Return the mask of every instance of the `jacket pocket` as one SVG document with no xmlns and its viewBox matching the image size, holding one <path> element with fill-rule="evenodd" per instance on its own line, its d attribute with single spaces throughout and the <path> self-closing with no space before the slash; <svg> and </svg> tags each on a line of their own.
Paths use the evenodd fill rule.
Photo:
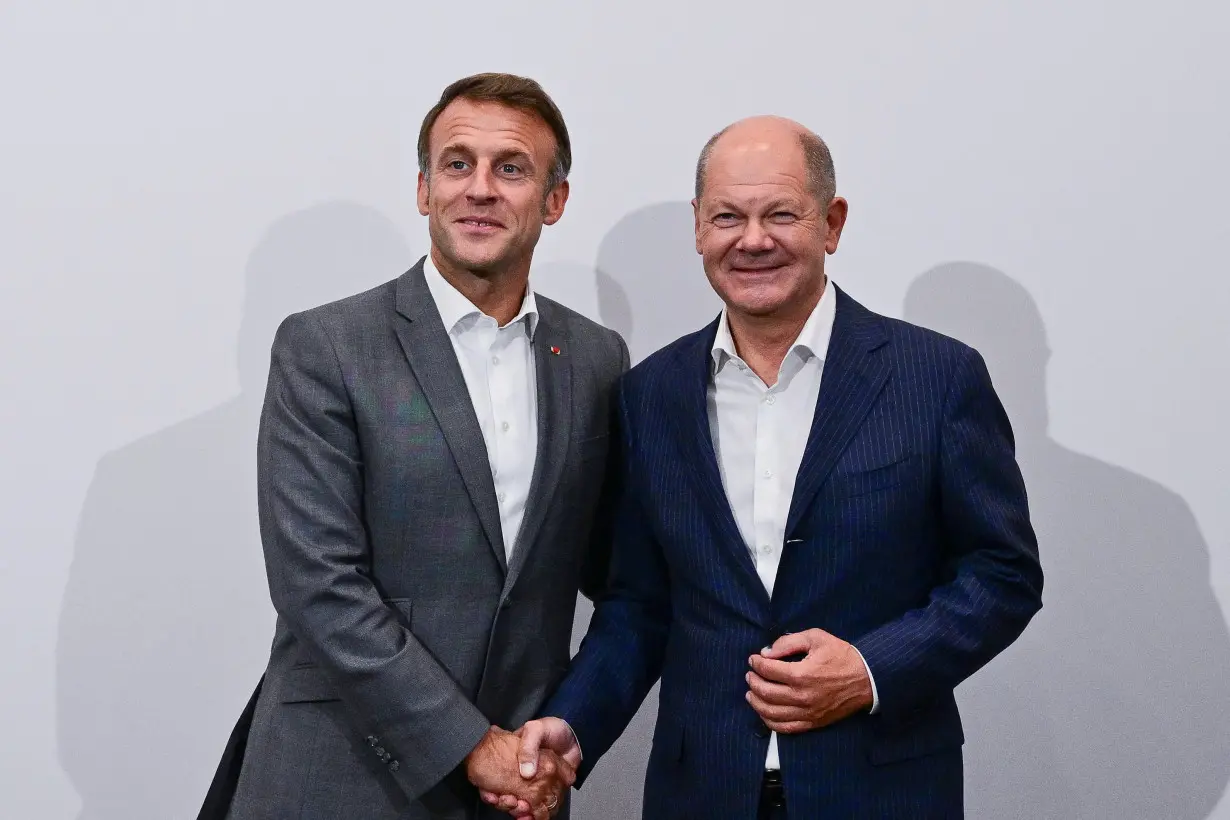
<svg viewBox="0 0 1230 820">
<path fill-rule="evenodd" d="M 682 721 L 672 717 L 668 717 L 658 722 L 656 726 L 652 742 L 651 755 L 656 764 L 676 763 L 683 758 L 684 730 Z"/>
<path fill-rule="evenodd" d="M 321 702 L 339 700 L 335 687 L 329 682 L 320 666 L 310 659 L 304 659 L 292 665 L 283 681 L 280 703 Z M 390 608 L 397 620 L 407 629 L 411 629 L 412 619 L 412 602 L 405 598 L 383 599 L 383 603 Z"/>
<path fill-rule="evenodd" d="M 934 716 L 905 728 L 889 732 L 878 732 L 872 738 L 868 752 L 869 762 L 874 765 L 883 765 L 913 759 L 960 748 L 965 741 L 959 718 L 938 712 Z"/>
<path fill-rule="evenodd" d="M 858 472 L 835 475 L 830 480 L 831 492 L 838 497 L 858 496 L 893 487 L 904 482 L 909 476 L 916 465 L 917 457 L 912 454 L 908 454 L 895 462 L 868 470 Z"/>
<path fill-rule="evenodd" d="M 296 667 L 289 670 L 282 683 L 280 702 L 284 704 L 335 701 L 340 699 L 335 689 L 318 667 Z"/>
</svg>

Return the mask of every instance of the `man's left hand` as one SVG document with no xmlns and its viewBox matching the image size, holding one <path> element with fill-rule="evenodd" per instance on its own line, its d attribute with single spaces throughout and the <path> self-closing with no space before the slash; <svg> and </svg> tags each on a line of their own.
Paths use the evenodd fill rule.
<svg viewBox="0 0 1230 820">
<path fill-rule="evenodd" d="M 748 659 L 752 669 L 746 677 L 749 688 L 747 699 L 771 731 L 783 734 L 801 733 L 823 727 L 870 708 L 873 703 L 872 685 L 862 658 L 852 645 L 820 629 L 811 629 L 803 632 L 784 635 L 771 646 Z M 789 661 L 780 659 L 805 653 L 801 660 Z"/>
</svg>

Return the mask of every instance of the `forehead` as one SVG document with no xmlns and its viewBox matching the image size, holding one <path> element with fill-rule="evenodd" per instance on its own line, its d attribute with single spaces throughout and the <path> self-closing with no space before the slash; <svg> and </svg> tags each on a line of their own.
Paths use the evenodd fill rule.
<svg viewBox="0 0 1230 820">
<path fill-rule="evenodd" d="M 430 149 L 433 154 L 448 145 L 465 147 L 478 152 L 497 152 L 520 151 L 532 155 L 547 156 L 556 150 L 554 136 L 547 124 L 530 112 L 493 102 L 478 102 L 462 98 L 452 101 L 441 113 L 430 131 Z"/>
<path fill-rule="evenodd" d="M 801 145 L 797 139 L 768 139 L 724 145 L 720 142 L 714 146 L 706 171 L 705 190 L 706 198 L 713 197 L 750 201 L 786 196 L 805 196 L 807 192 L 807 170 Z"/>
</svg>

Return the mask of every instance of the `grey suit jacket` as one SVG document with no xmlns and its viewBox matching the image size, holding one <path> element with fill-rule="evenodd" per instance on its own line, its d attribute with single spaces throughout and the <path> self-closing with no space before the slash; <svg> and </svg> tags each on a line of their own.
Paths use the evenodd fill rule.
<svg viewBox="0 0 1230 820">
<path fill-rule="evenodd" d="M 497 503 L 485 446 L 459 365 L 425 282 L 421 262 L 401 277 L 376 289 L 287 318 L 276 335 L 259 437 L 259 512 L 270 591 L 278 618 L 268 669 L 249 709 L 250 727 L 235 730 L 242 758 L 231 761 L 235 790 L 226 798 L 231 818 L 472 818 L 487 812 L 458 766 L 492 723 L 511 729 L 532 718 L 565 672 L 578 588 L 592 598 L 605 581 L 608 559 L 600 510 L 608 459 L 611 389 L 629 362 L 620 336 L 539 295 L 539 321 L 533 341 L 538 403 L 538 449 L 527 509 L 510 561 L 506 561 Z"/>
</svg>

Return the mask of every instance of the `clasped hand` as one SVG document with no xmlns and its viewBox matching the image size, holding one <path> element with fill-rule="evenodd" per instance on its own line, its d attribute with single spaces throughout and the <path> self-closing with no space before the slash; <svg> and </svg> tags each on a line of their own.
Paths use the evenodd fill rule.
<svg viewBox="0 0 1230 820">
<path fill-rule="evenodd" d="M 570 727 L 563 720 L 549 717 L 528 722 L 512 736 L 519 741 L 517 774 L 525 782 L 536 782 L 546 769 L 554 765 L 569 774 L 558 795 L 559 802 L 563 801 L 563 791 L 570 787 L 575 780 L 575 772 L 581 761 L 581 751 Z M 486 787 L 478 783 L 484 801 L 509 813 L 519 820 L 540 820 L 548 815 L 540 815 L 532 803 L 515 790 Z M 550 811 L 552 817 L 559 806 L 554 803 Z"/>
<path fill-rule="evenodd" d="M 821 629 L 813 629 L 786 635 L 748 660 L 750 669 L 746 674 L 747 700 L 769 729 L 781 734 L 801 733 L 821 728 L 873 706 L 872 685 L 861 656 L 852 645 Z M 556 798 L 562 802 L 562 791 L 573 784 L 582 753 L 568 724 L 556 717 L 531 721 L 509 737 L 520 746 L 514 753 L 520 765 L 512 771 L 514 783 L 536 785 L 547 772 L 557 771 L 566 774 Z M 484 801 L 513 815 L 517 820 L 540 819 L 553 815 L 558 804 L 551 801 L 550 815 L 541 813 L 543 808 L 516 788 L 504 788 L 475 781 Z M 800 660 L 783 660 L 795 656 Z"/>
<path fill-rule="evenodd" d="M 498 806 L 499 799 L 488 799 L 495 794 L 505 796 L 504 810 L 517 813 L 521 817 L 542 820 L 555 816 L 563 800 L 563 794 L 575 781 L 575 765 L 548 748 L 534 752 L 532 766 L 526 766 L 527 755 L 522 739 L 524 728 L 515 733 L 493 726 L 467 758 L 465 764 L 467 777 L 482 793 L 486 801 Z"/>
<path fill-rule="evenodd" d="M 811 629 L 782 636 L 772 646 L 749 658 L 750 671 L 744 676 L 749 689 L 745 697 L 769 729 L 780 734 L 793 734 L 815 730 L 837 722 L 873 705 L 873 692 L 867 670 L 859 653 L 852 645 L 821 629 Z M 801 655 L 800 660 L 790 661 L 782 659 Z"/>
</svg>

